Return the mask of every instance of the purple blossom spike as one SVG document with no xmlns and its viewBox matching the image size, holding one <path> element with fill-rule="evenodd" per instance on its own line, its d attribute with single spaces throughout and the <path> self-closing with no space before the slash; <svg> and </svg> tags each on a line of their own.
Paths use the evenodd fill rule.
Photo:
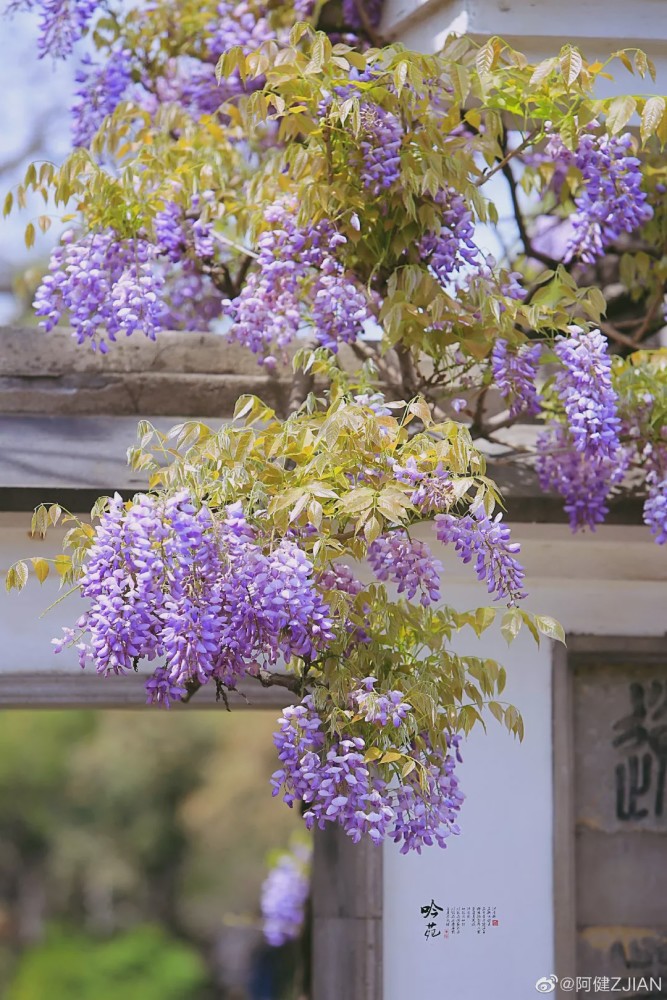
<svg viewBox="0 0 667 1000">
<path fill-rule="evenodd" d="M 420 854 L 424 846 L 438 846 L 445 849 L 449 837 L 461 833 L 457 821 L 464 798 L 455 770 L 456 762 L 461 760 L 459 735 L 450 735 L 448 739 L 449 753 L 431 753 L 429 761 L 422 757 L 424 768 L 420 774 L 416 768 L 396 789 L 394 804 L 395 821 L 392 836 L 393 842 L 401 844 L 400 852 L 404 854 L 413 850 Z M 420 783 L 425 778 L 426 790 Z"/>
<path fill-rule="evenodd" d="M 480 262 L 480 252 L 474 241 L 474 226 L 472 214 L 461 195 L 452 188 L 439 192 L 435 202 L 443 208 L 440 229 L 424 235 L 419 244 L 419 252 L 422 258 L 431 268 L 442 285 L 448 283 L 453 275 L 467 265 L 478 266 Z"/>
<path fill-rule="evenodd" d="M 491 355 L 491 369 L 495 386 L 503 398 L 510 402 L 510 417 L 514 418 L 522 414 L 537 414 L 540 410 L 539 398 L 535 382 L 542 350 L 541 344 L 522 345 L 513 350 L 504 339 L 499 338 L 495 340 Z"/>
<path fill-rule="evenodd" d="M 607 341 L 598 330 L 586 332 L 573 327 L 570 336 L 556 338 L 555 350 L 563 366 L 556 375 L 555 388 L 564 406 L 566 420 L 574 448 L 583 454 L 601 459 L 615 459 L 620 449 L 619 435 L 621 425 L 617 410 L 618 397 L 611 383 L 611 359 L 607 349 Z"/>
<path fill-rule="evenodd" d="M 303 845 L 297 845 L 292 851 L 281 854 L 263 882 L 261 893 L 261 907 L 264 935 L 268 943 L 273 946 L 280 946 L 289 941 L 297 940 L 302 930 L 305 917 L 305 909 L 310 889 L 309 876 L 311 849 Z"/>
<path fill-rule="evenodd" d="M 407 596 L 410 600 L 420 590 L 420 603 L 424 606 L 440 600 L 440 578 L 442 571 L 442 564 L 433 557 L 425 543 L 417 540 L 412 540 L 404 530 L 396 530 L 378 538 L 368 547 L 368 561 L 378 579 L 397 583 L 399 593 L 407 592 Z"/>
<path fill-rule="evenodd" d="M 465 564 L 475 559 L 475 568 L 478 578 L 486 583 L 489 594 L 495 593 L 496 599 L 507 598 L 509 604 L 514 605 L 526 596 L 523 589 L 525 572 L 516 557 L 520 550 L 520 544 L 511 542 L 510 530 L 502 521 L 502 512 L 492 518 L 479 509 L 475 513 L 457 517 L 451 514 L 438 514 L 435 519 L 437 537 L 441 542 L 454 544 L 457 553 Z"/>
<path fill-rule="evenodd" d="M 361 122 L 361 135 L 359 141 L 359 150 L 361 155 L 360 174 L 363 185 L 375 196 L 392 187 L 400 178 L 400 156 L 403 139 L 403 129 L 398 118 L 378 105 L 370 102 L 362 103 L 360 110 Z"/>
<path fill-rule="evenodd" d="M 565 500 L 564 509 L 568 516 L 572 532 L 587 527 L 594 531 L 597 525 L 603 522 L 608 512 L 607 501 L 613 486 L 621 482 L 627 469 L 629 457 L 627 449 L 621 449 L 611 458 L 583 452 L 575 447 L 572 439 L 566 428 L 562 424 L 551 423 L 538 438 L 536 468 L 542 490 L 558 493 Z"/>
<path fill-rule="evenodd" d="M 41 59 L 50 54 L 53 58 L 65 58 L 70 55 L 75 45 L 87 30 L 89 23 L 99 6 L 96 0 L 14 0 L 8 7 L 8 12 L 22 9 L 29 10 L 37 8 L 39 12 L 38 54 Z"/>
<path fill-rule="evenodd" d="M 391 690 L 384 693 L 379 693 L 374 690 L 377 679 L 371 676 L 363 679 L 360 688 L 353 691 L 350 696 L 352 702 L 359 713 L 363 714 L 365 721 L 382 726 L 387 726 L 391 722 L 394 728 L 398 728 L 405 720 L 412 709 L 411 705 L 403 700 L 403 693 L 399 690 Z"/>
<path fill-rule="evenodd" d="M 105 63 L 101 66 L 95 64 L 88 54 L 83 57 L 75 78 L 77 85 L 75 93 L 76 99 L 71 109 L 72 121 L 72 141 L 75 146 L 88 146 L 106 117 L 111 114 L 125 97 L 132 82 L 131 69 L 131 52 L 126 48 L 111 53 Z"/>
<path fill-rule="evenodd" d="M 375 28 L 379 25 L 381 19 L 384 0 L 343 0 L 342 8 L 345 25 L 356 30 L 362 30 L 366 27 L 359 11 L 362 6 L 371 26 Z"/>
<path fill-rule="evenodd" d="M 644 521 L 650 529 L 652 534 L 656 536 L 656 543 L 661 544 L 667 543 L 667 479 L 659 477 L 657 473 L 651 471 L 647 477 L 648 495 L 644 503 L 643 516 Z"/>
<path fill-rule="evenodd" d="M 37 290 L 34 302 L 36 314 L 44 318 L 41 325 L 48 332 L 67 314 L 78 343 L 89 341 L 94 350 L 97 346 L 104 353 L 119 334 L 130 335 L 138 331 L 153 340 L 161 327 L 163 306 L 161 299 L 163 279 L 155 265 L 156 249 L 143 238 L 120 239 L 111 229 L 90 233 L 77 242 L 70 231 L 63 235 L 61 244 L 53 251 L 48 272 Z"/>
<path fill-rule="evenodd" d="M 585 263 L 594 263 L 623 232 L 632 232 L 648 221 L 653 213 L 642 185 L 640 162 L 633 154 L 633 141 L 629 132 L 621 136 L 593 135 L 589 133 L 583 135 L 575 152 L 569 151 L 558 137 L 554 137 L 547 146 L 547 154 L 562 166 L 572 165 L 582 173 L 582 188 L 575 198 L 576 213 L 572 219 L 573 232 L 566 248 L 565 262 L 579 256 Z"/>
</svg>

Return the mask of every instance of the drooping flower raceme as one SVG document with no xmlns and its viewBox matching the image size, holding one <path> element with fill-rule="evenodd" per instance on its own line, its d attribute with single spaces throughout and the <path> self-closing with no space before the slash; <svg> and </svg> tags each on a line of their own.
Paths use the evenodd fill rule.
<svg viewBox="0 0 667 1000">
<path fill-rule="evenodd" d="M 511 348 L 505 339 L 499 338 L 495 340 L 491 355 L 491 369 L 495 386 L 503 398 L 510 402 L 510 417 L 514 418 L 522 414 L 537 414 L 540 410 L 539 396 L 535 382 L 542 351 L 541 345 L 522 345 L 515 349 Z"/>
<path fill-rule="evenodd" d="M 426 544 L 418 540 L 412 540 L 404 530 L 396 530 L 378 538 L 368 548 L 368 561 L 378 579 L 385 582 L 390 581 L 397 584 L 399 594 L 405 592 L 409 600 L 420 590 L 420 603 L 424 606 L 440 600 L 440 576 L 442 572 L 442 564 L 432 556 Z"/>
<path fill-rule="evenodd" d="M 36 8 L 39 12 L 39 33 L 37 43 L 39 57 L 67 58 L 71 53 L 74 46 L 86 31 L 93 16 L 99 5 L 95 0 L 11 0 L 6 9 L 8 13 L 18 10 L 31 10 Z"/>
<path fill-rule="evenodd" d="M 435 200 L 437 205 L 442 208 L 440 228 L 423 236 L 419 244 L 419 252 L 422 259 L 428 264 L 442 284 L 447 284 L 455 273 L 467 265 L 477 265 L 480 261 L 480 253 L 474 241 L 474 226 L 472 213 L 461 195 L 453 189 L 449 188 L 440 192 Z"/>
<path fill-rule="evenodd" d="M 618 413 L 618 397 L 611 384 L 611 359 L 608 352 L 606 339 L 598 330 L 586 331 L 574 327 L 569 337 L 558 337 L 554 349 L 563 365 L 556 375 L 555 389 L 563 405 L 568 429 L 574 448 L 589 457 L 614 460 L 620 451 L 619 437 L 621 422 Z"/>
<path fill-rule="evenodd" d="M 565 423 L 551 422 L 538 439 L 536 468 L 542 489 L 558 492 L 563 497 L 572 530 L 587 526 L 592 530 L 605 519 L 608 512 L 607 499 L 612 488 L 623 480 L 629 461 L 629 453 L 620 442 L 621 422 L 618 412 L 618 397 L 611 382 L 611 363 L 605 339 L 599 331 L 585 332 L 573 327 L 570 337 L 558 337 L 554 349 L 562 364 L 555 378 L 555 390 L 563 406 Z"/>
<path fill-rule="evenodd" d="M 358 337 L 369 314 L 365 295 L 359 284 L 347 275 L 335 256 L 336 248 L 347 241 L 326 220 L 303 229 L 296 226 L 293 207 L 277 204 L 266 211 L 265 217 L 270 226 L 258 239 L 258 270 L 251 272 L 239 297 L 224 304 L 234 322 L 228 335 L 256 352 L 272 356 L 273 348 L 284 349 L 300 331 L 312 325 L 320 343 L 335 351 L 338 344 Z"/>
<path fill-rule="evenodd" d="M 591 264 L 624 232 L 631 233 L 650 219 L 653 213 L 642 185 L 640 162 L 633 154 L 633 140 L 629 133 L 619 136 L 585 134 L 581 138 L 576 151 L 569 151 L 559 138 L 551 139 L 546 153 L 562 166 L 571 164 L 581 171 L 583 180 L 582 188 L 575 198 L 576 212 L 572 220 L 574 230 L 566 249 L 565 262 L 577 257 Z"/>
<path fill-rule="evenodd" d="M 523 589 L 525 572 L 516 557 L 520 550 L 520 544 L 511 541 L 510 529 L 502 521 L 502 513 L 492 518 L 479 509 L 474 513 L 459 517 L 449 514 L 438 514 L 435 519 L 436 535 L 441 542 L 454 545 L 457 553 L 465 564 L 474 560 L 478 579 L 486 583 L 488 592 L 496 595 L 495 600 L 507 598 L 509 604 L 515 604 L 526 596 Z"/>
<path fill-rule="evenodd" d="M 374 689 L 377 682 L 376 677 L 370 676 L 363 679 L 359 688 L 351 693 L 350 698 L 355 710 L 364 715 L 365 721 L 387 726 L 390 720 L 394 728 L 398 728 L 406 718 L 411 709 L 411 705 L 403 700 L 403 693 L 399 690 L 391 690 L 382 694 L 376 693 Z"/>
<path fill-rule="evenodd" d="M 450 836 L 459 834 L 458 815 L 464 799 L 455 771 L 456 761 L 461 762 L 459 734 L 450 734 L 447 739 L 450 752 L 446 753 L 430 751 L 428 758 L 423 754 L 419 755 L 424 769 L 420 775 L 416 768 L 396 790 L 394 800 L 395 823 L 392 835 L 393 842 L 401 844 L 400 853 L 405 854 L 412 850 L 421 853 L 422 847 L 436 845 L 444 849 Z M 426 792 L 421 782 L 425 778 L 427 788 Z"/>
<path fill-rule="evenodd" d="M 76 74 L 76 100 L 71 110 L 72 120 L 72 141 L 75 146 L 88 146 L 106 117 L 111 114 L 125 97 L 132 81 L 131 70 L 131 52 L 126 48 L 111 53 L 103 65 L 98 67 L 88 55 L 82 58 L 81 65 Z"/>
<path fill-rule="evenodd" d="M 297 845 L 291 850 L 280 855 L 263 882 L 261 893 L 261 907 L 264 935 L 268 943 L 273 946 L 280 946 L 290 941 L 298 939 L 304 925 L 306 904 L 308 899 L 310 884 L 309 875 L 312 850 L 307 845 Z"/>
<path fill-rule="evenodd" d="M 598 457 L 575 448 L 571 437 L 563 424 L 551 422 L 538 438 L 536 468 L 541 488 L 548 492 L 557 492 L 564 500 L 564 510 L 568 516 L 571 529 L 575 531 L 587 527 L 593 530 L 604 521 L 608 512 L 608 499 L 611 489 L 623 480 L 628 465 L 629 453 L 622 448 L 612 457 Z"/>
<path fill-rule="evenodd" d="M 276 35 L 266 16 L 267 8 L 265 4 L 231 0 L 222 0 L 217 5 L 215 20 L 208 25 L 207 45 L 210 59 L 215 62 L 222 55 L 236 47 L 248 53 L 260 47 L 264 42 L 274 39 Z"/>
<path fill-rule="evenodd" d="M 90 605 L 76 625 L 87 642 L 78 643 L 82 667 L 92 658 L 99 673 L 126 673 L 134 668 L 139 659 L 166 658 L 147 684 L 148 699 L 167 702 L 184 694 L 188 683 L 205 683 L 212 679 L 231 687 L 246 673 L 256 673 L 258 662 L 275 663 L 279 657 L 313 657 L 334 638 L 328 608 L 314 585 L 309 557 L 293 542 L 284 539 L 268 553 L 259 545 L 238 504 L 229 506 L 223 523 L 215 525 L 207 507 L 196 508 L 186 493 L 179 493 L 164 502 L 140 494 L 126 511 L 120 496 L 114 497 L 98 526 L 81 581 L 81 594 Z M 66 639 L 77 638 L 66 629 Z"/>
<path fill-rule="evenodd" d="M 667 479 L 660 477 L 657 472 L 651 471 L 647 477 L 648 495 L 644 503 L 643 514 L 644 521 L 650 529 L 652 534 L 656 536 L 656 543 L 661 544 L 667 543 Z"/>
<path fill-rule="evenodd" d="M 141 237 L 122 239 L 112 230 L 89 233 L 77 242 L 71 232 L 64 235 L 60 246 L 53 251 L 47 274 L 36 292 L 34 303 L 36 315 L 44 317 L 40 325 L 46 330 L 52 330 L 66 313 L 79 344 L 88 341 L 104 353 L 119 334 L 130 335 L 138 331 L 153 340 L 161 326 L 163 277 L 155 265 L 156 251 L 153 245 Z"/>
<path fill-rule="evenodd" d="M 364 760 L 368 745 L 362 737 L 343 738 L 326 752 L 321 720 L 310 695 L 298 705 L 285 708 L 279 721 L 279 731 L 273 736 L 282 766 L 271 778 L 274 795 L 282 794 L 289 806 L 300 799 L 308 806 L 304 817 L 309 828 L 316 824 L 322 829 L 330 822 L 337 823 L 355 843 L 366 833 L 378 844 L 388 837 L 401 844 L 402 853 L 434 844 L 444 847 L 449 836 L 460 832 L 456 821 L 463 799 L 454 770 L 456 759 L 460 760 L 457 735 L 447 736 L 448 746 L 455 752 L 428 751 L 428 741 L 422 741 L 420 751 L 412 743 L 406 746 L 406 757 L 415 761 L 414 770 L 397 783 L 383 777 L 377 766 Z M 372 727 L 403 722 L 411 707 L 399 701 L 400 693 L 374 694 L 374 678 L 366 678 L 361 688 L 351 697 L 361 712 L 367 706 L 366 720 Z M 390 718 L 392 704 L 397 719 Z M 425 777 L 426 789 L 419 778 L 422 773 Z"/>
<path fill-rule="evenodd" d="M 360 158 L 359 170 L 363 185 L 375 196 L 392 187 L 400 177 L 400 155 L 403 138 L 403 129 L 398 118 L 375 103 L 365 102 L 360 107 L 361 132 L 358 142 Z"/>
</svg>

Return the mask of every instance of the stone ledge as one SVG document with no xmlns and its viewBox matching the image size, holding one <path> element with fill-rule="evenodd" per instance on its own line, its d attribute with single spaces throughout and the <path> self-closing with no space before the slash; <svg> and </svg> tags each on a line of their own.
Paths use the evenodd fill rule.
<svg viewBox="0 0 667 1000">
<path fill-rule="evenodd" d="M 231 416 L 238 397 L 244 393 L 254 393 L 283 414 L 286 410 L 293 378 L 290 361 L 299 344 L 292 345 L 286 352 L 286 363 L 278 365 L 275 372 L 267 372 L 249 350 L 217 334 L 180 331 L 163 331 L 154 342 L 138 335 L 118 342 L 104 355 L 76 342 L 68 329 L 57 329 L 47 334 L 37 328 L 0 327 L 0 413 L 47 415 L 157 415 L 213 418 Z M 341 363 L 350 370 L 359 366 L 349 348 L 343 345 L 340 354 Z"/>
</svg>

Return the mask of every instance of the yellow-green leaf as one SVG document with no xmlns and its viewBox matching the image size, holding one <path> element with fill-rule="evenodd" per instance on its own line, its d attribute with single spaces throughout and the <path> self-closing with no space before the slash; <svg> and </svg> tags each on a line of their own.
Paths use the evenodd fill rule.
<svg viewBox="0 0 667 1000">
<path fill-rule="evenodd" d="M 606 123 L 608 129 L 612 135 L 619 134 L 627 124 L 636 110 L 637 103 L 634 97 L 627 95 L 614 99 L 611 103 L 607 112 Z"/>
<path fill-rule="evenodd" d="M 666 104 L 665 99 L 660 96 L 653 96 L 647 100 L 642 112 L 640 130 L 642 140 L 645 141 L 652 135 L 656 133 L 665 112 Z"/>
<path fill-rule="evenodd" d="M 49 564 L 45 558 L 33 557 L 31 560 L 35 573 L 40 583 L 44 582 L 48 575 L 50 570 Z"/>
<path fill-rule="evenodd" d="M 578 50 L 570 46 L 566 46 L 562 52 L 559 60 L 561 72 L 567 86 L 571 86 L 577 79 L 581 73 L 583 66 L 583 60 Z"/>
</svg>

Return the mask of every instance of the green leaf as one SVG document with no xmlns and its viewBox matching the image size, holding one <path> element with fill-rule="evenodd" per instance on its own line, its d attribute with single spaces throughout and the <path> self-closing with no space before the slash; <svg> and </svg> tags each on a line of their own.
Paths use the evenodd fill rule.
<svg viewBox="0 0 667 1000">
<path fill-rule="evenodd" d="M 41 503 L 36 509 L 32 517 L 31 524 L 31 535 L 38 535 L 43 538 L 47 532 L 49 522 L 49 518 L 47 510 L 45 506 Z"/>
<path fill-rule="evenodd" d="M 647 100 L 642 112 L 640 130 L 641 137 L 644 142 L 652 135 L 656 133 L 665 112 L 666 104 L 665 99 L 660 96 L 653 96 Z"/>
<path fill-rule="evenodd" d="M 379 763 L 383 764 L 392 763 L 402 759 L 403 754 L 395 751 L 389 751 L 384 753 Z"/>
<path fill-rule="evenodd" d="M 72 568 L 72 560 L 67 554 L 59 554 L 54 561 L 54 565 L 56 570 L 61 577 L 65 576 Z"/>
<path fill-rule="evenodd" d="M 509 645 L 515 639 L 522 627 L 523 621 L 521 612 L 516 608 L 510 608 L 503 616 L 501 624 L 501 633 Z"/>
<path fill-rule="evenodd" d="M 611 103 L 607 112 L 606 123 L 608 129 L 613 136 L 622 131 L 629 121 L 636 110 L 637 103 L 634 97 L 628 95 L 614 99 Z"/>
<path fill-rule="evenodd" d="M 534 87 L 538 85 L 548 78 L 559 61 L 554 57 L 543 60 L 536 66 L 530 79 L 530 85 Z"/>
<path fill-rule="evenodd" d="M 382 523 L 374 514 L 364 523 L 364 536 L 368 544 L 370 544 L 378 538 L 382 530 Z"/>
<path fill-rule="evenodd" d="M 357 513 L 369 509 L 372 505 L 376 496 L 375 491 L 367 487 L 357 487 L 345 496 L 341 498 L 339 505 L 341 512 L 349 514 Z"/>
<path fill-rule="evenodd" d="M 561 53 L 559 61 L 561 72 L 567 86 L 570 87 L 578 78 L 581 73 L 583 66 L 583 61 L 579 51 L 571 46 L 565 46 Z"/>
<path fill-rule="evenodd" d="M 488 75 L 493 67 L 496 55 L 496 38 L 491 38 L 481 47 L 476 56 L 475 63 L 480 76 Z"/>
<path fill-rule="evenodd" d="M 562 625 L 555 619 L 548 616 L 538 615 L 534 615 L 533 620 L 538 630 L 547 637 L 565 643 L 565 634 Z"/>
<path fill-rule="evenodd" d="M 27 564 L 23 561 L 18 561 L 13 567 L 15 575 L 15 586 L 19 591 L 24 588 L 28 581 L 28 569 Z"/>
<path fill-rule="evenodd" d="M 504 722 L 505 714 L 503 707 L 499 703 L 491 700 L 488 704 L 488 708 L 491 713 L 498 722 Z"/>
</svg>

